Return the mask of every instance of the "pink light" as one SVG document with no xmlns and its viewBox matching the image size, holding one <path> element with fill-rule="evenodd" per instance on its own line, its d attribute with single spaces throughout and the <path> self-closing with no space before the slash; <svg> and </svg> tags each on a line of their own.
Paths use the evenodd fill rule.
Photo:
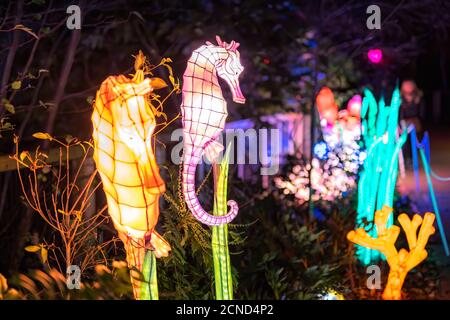
<svg viewBox="0 0 450 320">
<path fill-rule="evenodd" d="M 367 54 L 368 58 L 371 62 L 376 64 L 381 62 L 383 54 L 381 49 L 370 49 Z"/>
<path fill-rule="evenodd" d="M 362 97 L 359 95 L 355 95 L 348 101 L 347 108 L 349 115 L 359 118 L 360 116 L 361 109 L 362 103 Z"/>
</svg>

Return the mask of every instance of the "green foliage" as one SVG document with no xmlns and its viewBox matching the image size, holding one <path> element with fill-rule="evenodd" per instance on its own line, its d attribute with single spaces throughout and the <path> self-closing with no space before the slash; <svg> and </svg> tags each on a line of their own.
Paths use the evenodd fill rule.
<svg viewBox="0 0 450 320">
<path fill-rule="evenodd" d="M 66 283 L 66 277 L 54 268 L 47 272 L 39 270 L 34 270 L 26 274 L 19 274 L 12 277 L 8 287 L 8 283 L 0 273 L 0 299 L 58 299 L 95 299 L 99 300 L 108 299 L 132 299 L 133 296 L 129 273 L 126 262 L 122 261 L 114 261 L 111 269 L 103 265 L 97 265 L 94 272 L 82 275 L 80 289 L 76 289 L 68 290 Z"/>
<path fill-rule="evenodd" d="M 270 194 L 266 199 L 262 200 L 251 213 L 252 217 L 259 219 L 247 231 L 249 236 L 246 243 L 245 255 L 241 259 L 239 270 L 240 285 L 238 289 L 238 297 L 250 299 L 314 299 L 328 288 L 336 288 L 342 280 L 340 274 L 345 256 L 337 254 L 344 245 L 343 240 L 334 238 L 338 234 L 321 227 L 314 219 L 311 220 L 304 214 L 308 212 L 291 207 L 285 207 Z"/>
<path fill-rule="evenodd" d="M 161 212 L 159 223 L 164 231 L 164 237 L 172 247 L 171 255 L 158 261 L 158 277 L 159 295 L 161 299 L 214 299 L 214 277 L 211 241 L 211 228 L 201 225 L 187 209 L 181 193 L 181 177 L 177 171 L 172 168 L 168 168 L 167 173 L 169 177 L 166 181 L 166 192 L 163 196 L 168 205 Z M 201 184 L 201 191 L 206 194 L 208 199 L 212 199 L 212 181 L 209 187 L 209 183 Z M 240 233 L 230 232 L 230 243 L 240 243 Z M 236 269 L 231 272 L 236 275 Z"/>
</svg>

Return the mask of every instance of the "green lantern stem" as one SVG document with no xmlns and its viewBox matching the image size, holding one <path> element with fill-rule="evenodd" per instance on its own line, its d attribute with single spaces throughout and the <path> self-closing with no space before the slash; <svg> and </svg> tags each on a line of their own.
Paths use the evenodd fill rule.
<svg viewBox="0 0 450 320">
<path fill-rule="evenodd" d="M 140 286 L 140 300 L 159 300 L 157 278 L 157 273 L 156 258 L 152 250 L 147 250 L 146 252 L 142 269 L 142 274 L 144 278 Z"/>
<path fill-rule="evenodd" d="M 212 247 L 214 271 L 215 283 L 215 292 L 217 300 L 233 300 L 233 290 L 230 258 L 228 246 L 228 227 L 227 223 L 222 225 L 212 227 Z M 228 176 L 229 146 L 220 165 L 220 166 L 213 163 L 213 169 L 215 190 L 214 215 L 223 215 L 227 214 L 227 190 Z"/>
</svg>

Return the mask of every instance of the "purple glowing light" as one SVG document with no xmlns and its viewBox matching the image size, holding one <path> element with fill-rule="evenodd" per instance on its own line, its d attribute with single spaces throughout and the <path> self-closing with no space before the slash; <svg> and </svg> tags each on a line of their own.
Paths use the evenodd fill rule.
<svg viewBox="0 0 450 320">
<path fill-rule="evenodd" d="M 383 54 L 381 49 L 370 49 L 368 52 L 367 56 L 370 61 L 371 62 L 376 64 L 381 62 Z"/>
</svg>

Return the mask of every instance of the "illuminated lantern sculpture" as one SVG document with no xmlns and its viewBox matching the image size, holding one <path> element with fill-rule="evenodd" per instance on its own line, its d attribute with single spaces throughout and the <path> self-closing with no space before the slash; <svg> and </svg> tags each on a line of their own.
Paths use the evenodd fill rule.
<svg viewBox="0 0 450 320">
<path fill-rule="evenodd" d="M 139 67 L 146 61 L 141 52 L 136 59 L 135 69 L 136 73 L 132 79 L 122 75 L 108 77 L 101 85 L 97 92 L 92 116 L 94 148 L 94 159 L 101 178 L 107 201 L 109 214 L 119 235 L 125 246 L 129 266 L 141 270 L 147 250 L 151 250 L 156 257 L 167 256 L 170 250 L 170 246 L 154 229 L 159 217 L 159 197 L 165 190 L 165 184 L 159 175 L 159 171 L 153 151 L 152 138 L 156 123 L 154 113 L 147 97 L 154 89 L 162 88 L 163 80 L 156 78 L 144 78 L 144 71 Z M 138 280 L 132 278 L 133 290 L 136 298 L 140 297 L 139 293 L 140 289 Z"/>
<path fill-rule="evenodd" d="M 346 127 L 350 130 L 352 130 L 360 126 L 360 118 L 362 102 L 362 97 L 359 95 L 354 95 L 348 102 L 346 112 L 347 110 Z"/>
<path fill-rule="evenodd" d="M 323 87 L 319 92 L 316 98 L 316 102 L 319 113 L 321 119 L 325 119 L 328 126 L 333 126 L 338 118 L 338 107 L 335 102 L 333 93 L 329 87 Z"/>
<path fill-rule="evenodd" d="M 367 230 L 371 236 L 376 237 L 377 229 L 369 227 L 374 220 L 375 212 L 385 206 L 392 207 L 394 200 L 394 194 L 398 173 L 398 163 L 399 153 L 407 138 L 408 132 L 405 130 L 397 139 L 398 118 L 401 102 L 399 89 L 397 88 L 393 91 L 390 106 L 386 106 L 384 98 L 381 98 L 378 103 L 371 91 L 367 89 L 364 90 L 364 98 L 362 102 L 361 121 L 361 130 L 364 143 L 367 149 L 367 156 L 364 162 L 364 167 L 360 175 L 358 186 L 357 227 L 366 226 Z M 383 258 L 378 251 L 365 248 L 359 247 L 357 251 L 358 258 L 364 265 L 368 265 Z M 391 215 L 388 221 L 388 227 L 394 222 L 393 215 Z"/>
<path fill-rule="evenodd" d="M 183 152 L 183 194 L 189 209 L 198 220 L 205 224 L 214 226 L 228 223 L 234 219 L 238 212 L 238 204 L 231 199 L 227 203 L 231 208 L 227 214 L 222 216 L 214 216 L 205 211 L 198 201 L 195 188 L 195 177 L 196 167 L 203 155 L 213 164 L 224 148 L 217 140 L 224 129 L 225 121 L 227 117 L 227 103 L 223 97 L 221 88 L 218 80 L 218 76 L 227 82 L 231 90 L 234 102 L 244 104 L 245 100 L 239 85 L 239 76 L 244 69 L 240 62 L 240 55 L 238 49 L 239 43 L 233 41 L 229 44 L 223 41 L 216 35 L 218 46 L 209 42 L 194 50 L 188 62 L 183 78 L 181 111 L 182 115 L 184 147 Z"/>
<path fill-rule="evenodd" d="M 385 206 L 380 210 L 376 211 L 374 221 L 378 231 L 378 237 L 373 237 L 366 232 L 362 227 L 354 231 L 350 231 L 347 236 L 348 240 L 364 247 L 379 251 L 384 254 L 389 265 L 390 269 L 386 286 L 382 296 L 386 300 L 400 300 L 402 296 L 401 291 L 403 284 L 408 272 L 426 259 L 428 254 L 425 248 L 429 238 L 435 231 L 433 225 L 435 218 L 434 213 L 426 213 L 423 218 L 419 215 L 415 214 L 412 220 L 405 214 L 399 215 L 398 220 L 406 235 L 409 248 L 409 253 L 405 248 L 398 251 L 395 247 L 395 243 L 400 233 L 400 227 L 394 225 L 387 227 L 389 218 L 392 213 L 392 208 Z M 419 234 L 416 233 L 420 225 Z"/>
<path fill-rule="evenodd" d="M 326 87 L 322 87 L 319 93 L 316 98 L 316 102 L 318 109 L 319 113 L 321 113 L 326 109 L 333 107 L 335 105 L 334 96 L 334 95 L 330 88 Z"/>
<path fill-rule="evenodd" d="M 353 117 L 360 118 L 362 102 L 362 97 L 359 95 L 355 95 L 348 101 L 347 108 L 348 114 Z"/>
</svg>

